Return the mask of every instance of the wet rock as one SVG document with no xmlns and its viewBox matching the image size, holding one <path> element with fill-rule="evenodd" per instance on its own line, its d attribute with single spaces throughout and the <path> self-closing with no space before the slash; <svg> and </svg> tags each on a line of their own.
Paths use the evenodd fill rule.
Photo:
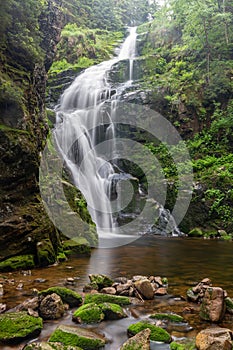
<svg viewBox="0 0 233 350">
<path fill-rule="evenodd" d="M 225 328 L 216 327 L 212 328 L 209 328 L 201 331 L 196 337 L 196 346 L 198 350 L 231 350 L 232 348 L 232 331 Z"/>
<path fill-rule="evenodd" d="M 63 249 L 65 254 L 68 255 L 73 255 L 77 256 L 84 255 L 90 256 L 91 252 L 90 244 L 88 242 L 85 238 L 81 237 L 76 237 L 78 238 L 71 239 L 63 242 Z"/>
<path fill-rule="evenodd" d="M 37 310 L 39 307 L 39 298 L 37 297 L 33 297 L 35 298 L 29 299 L 27 300 L 22 303 L 23 304 L 18 305 L 14 308 L 9 311 L 13 312 L 22 311 L 27 311 L 29 309 L 33 310 Z"/>
<path fill-rule="evenodd" d="M 181 316 L 176 314 L 168 313 L 157 313 L 149 316 L 151 317 L 149 318 L 160 320 L 167 320 L 167 321 L 176 323 L 185 322 L 184 318 Z"/>
<path fill-rule="evenodd" d="M 142 296 L 144 298 L 150 300 L 154 298 L 154 291 L 152 286 L 149 280 L 147 279 L 140 279 L 135 282 L 134 285 L 137 290 Z"/>
<path fill-rule="evenodd" d="M 65 284 L 68 285 L 72 285 L 72 286 L 76 284 L 76 282 L 74 278 L 69 277 L 69 278 L 66 279 Z"/>
<path fill-rule="evenodd" d="M 83 288 L 83 292 L 85 293 L 89 293 L 93 291 L 98 291 L 98 285 L 95 283 L 88 283 L 90 284 L 86 284 Z M 102 293 L 102 290 L 101 291 Z"/>
<path fill-rule="evenodd" d="M 43 323 L 41 318 L 36 318 L 28 315 L 27 312 L 17 312 L 13 313 L 11 312 L 0 315 L 0 343 L 19 343 L 25 339 L 34 337 L 39 335 L 43 327 Z"/>
<path fill-rule="evenodd" d="M 118 277 L 113 280 L 118 283 L 125 284 L 129 281 L 128 280 L 126 277 Z"/>
<path fill-rule="evenodd" d="M 64 345 L 73 346 L 79 346 L 83 349 L 88 350 L 94 350 L 103 347 L 107 342 L 106 338 L 103 336 L 99 334 L 88 329 L 85 329 L 81 327 L 76 326 L 72 326 L 60 325 L 53 333 L 50 338 L 48 342 L 60 342 Z"/>
<path fill-rule="evenodd" d="M 46 320 L 53 320 L 58 319 L 62 317 L 64 313 L 64 306 L 62 301 L 59 295 L 58 295 L 54 293 L 53 294 L 45 296 L 41 302 L 39 308 L 39 313 L 42 318 Z"/>
<path fill-rule="evenodd" d="M 147 276 L 137 275 L 135 276 L 133 276 L 132 281 L 135 282 L 140 280 L 147 279 Z"/>
<path fill-rule="evenodd" d="M 4 285 L 0 284 L 0 296 L 3 296 L 4 292 L 3 286 Z"/>
<path fill-rule="evenodd" d="M 120 294 L 125 291 L 129 291 L 130 287 L 134 286 L 132 285 L 134 284 L 130 281 L 125 284 L 120 284 L 116 286 L 116 290 L 117 294 Z M 128 293 L 125 294 L 128 295 Z"/>
<path fill-rule="evenodd" d="M 77 293 L 70 289 L 63 287 L 52 287 L 50 288 L 39 292 L 39 296 L 42 300 L 44 296 L 55 293 L 56 294 L 60 296 L 63 302 L 64 303 L 68 304 L 70 307 L 74 307 L 78 306 L 82 304 L 82 299 L 81 295 Z"/>
<path fill-rule="evenodd" d="M 171 341 L 171 337 L 169 333 L 167 331 L 160 327 L 158 327 L 148 322 L 141 321 L 131 325 L 128 328 L 128 334 L 132 336 L 137 334 L 143 330 L 147 329 L 148 327 L 151 331 L 150 338 L 150 340 L 155 341 L 166 343 L 170 343 Z"/>
<path fill-rule="evenodd" d="M 91 283 L 96 283 L 98 287 L 98 290 L 100 290 L 107 287 L 111 287 L 113 283 L 113 280 L 108 277 L 108 276 L 100 274 L 90 274 L 89 277 Z"/>
<path fill-rule="evenodd" d="M 42 278 L 38 278 L 33 281 L 36 283 L 45 283 L 46 281 L 47 280 Z"/>
<path fill-rule="evenodd" d="M 112 287 L 105 287 L 107 288 L 103 288 L 101 291 L 101 293 L 113 295 L 117 294 L 116 293 L 116 289 Z"/>
<path fill-rule="evenodd" d="M 16 290 L 22 290 L 24 286 L 24 284 L 23 283 L 19 283 L 16 287 Z"/>
<path fill-rule="evenodd" d="M 110 303 L 102 303 L 104 304 L 99 304 L 99 306 L 103 312 L 106 320 L 118 320 L 127 317 L 126 313 L 124 311 L 121 306 L 116 304 Z"/>
<path fill-rule="evenodd" d="M 54 264 L 56 261 L 56 255 L 51 241 L 49 240 L 51 239 L 45 239 L 37 243 L 37 256 L 38 262 L 40 266 L 46 266 Z"/>
<path fill-rule="evenodd" d="M 158 296 L 162 296 L 167 295 L 167 289 L 162 287 L 163 288 L 159 288 L 155 291 L 155 295 Z"/>
<path fill-rule="evenodd" d="M 226 311 L 231 314 L 233 314 L 233 301 L 230 297 L 226 297 L 228 298 L 225 298 Z"/>
<path fill-rule="evenodd" d="M 206 289 L 206 291 L 204 297 L 202 301 L 200 312 L 200 317 L 204 320 L 213 322 L 217 322 L 221 320 L 223 317 L 225 312 L 224 293 L 223 289 L 218 287 L 210 287 Z"/>
<path fill-rule="evenodd" d="M 0 314 L 6 311 L 6 306 L 7 308 L 6 304 L 0 303 Z"/>
<path fill-rule="evenodd" d="M 121 346 L 120 350 L 150 350 L 150 338 L 151 330 L 147 328 L 148 329 L 143 330 L 131 338 L 127 341 Z"/>
<path fill-rule="evenodd" d="M 22 269 L 26 267 L 33 268 L 35 267 L 34 258 L 34 256 L 32 255 L 23 255 L 19 256 L 15 256 L 0 262 L 0 271 L 4 271 L 5 272 L 9 271 Z"/>
<path fill-rule="evenodd" d="M 88 324 L 93 323 L 98 323 L 104 320 L 105 315 L 104 314 L 100 306 L 94 303 L 90 303 L 88 304 L 82 305 L 79 309 L 75 311 L 72 317 L 72 320 L 75 322 L 80 323 L 84 323 Z"/>
</svg>

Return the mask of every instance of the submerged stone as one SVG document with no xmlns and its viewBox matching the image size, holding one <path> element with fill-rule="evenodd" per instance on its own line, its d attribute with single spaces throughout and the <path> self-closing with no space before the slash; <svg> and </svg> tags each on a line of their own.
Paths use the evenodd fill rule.
<svg viewBox="0 0 233 350">
<path fill-rule="evenodd" d="M 39 335 L 43 327 L 43 323 L 42 319 L 30 316 L 25 312 L 15 312 L 13 313 L 6 313 L 0 316 L 0 343 L 18 343 L 25 339 L 34 337 Z"/>
<path fill-rule="evenodd" d="M 77 346 L 85 350 L 92 350 L 97 349 L 103 347 L 106 343 L 107 341 L 105 337 L 99 334 L 88 329 L 86 329 L 76 326 L 70 326 L 60 325 L 53 333 L 50 338 L 48 342 L 59 342 L 65 345 L 73 346 Z"/>
</svg>

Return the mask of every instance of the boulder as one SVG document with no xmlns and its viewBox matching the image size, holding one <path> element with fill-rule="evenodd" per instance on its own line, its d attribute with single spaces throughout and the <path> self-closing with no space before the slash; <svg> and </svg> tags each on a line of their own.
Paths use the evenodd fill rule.
<svg viewBox="0 0 233 350">
<path fill-rule="evenodd" d="M 116 320 L 121 319 L 127 317 L 126 313 L 124 311 L 121 306 L 116 304 L 110 303 L 102 303 L 104 304 L 99 304 L 99 306 L 103 312 L 105 316 L 105 319 L 110 320 Z"/>
<path fill-rule="evenodd" d="M 146 299 L 150 300 L 154 298 L 154 291 L 152 286 L 149 280 L 147 279 L 142 279 L 135 281 L 134 285 L 137 290 L 144 299 Z"/>
<path fill-rule="evenodd" d="M 92 303 L 93 302 L 97 304 L 106 303 L 104 302 L 112 303 L 120 305 L 128 305 L 130 304 L 130 300 L 128 297 L 122 296 L 113 295 L 105 294 L 96 293 L 92 294 L 86 294 L 84 301 L 84 304 Z"/>
<path fill-rule="evenodd" d="M 151 331 L 150 338 L 150 340 L 155 341 L 166 343 L 170 343 L 171 341 L 171 337 L 169 333 L 167 331 L 160 327 L 155 326 L 155 325 L 145 321 L 146 322 L 142 321 L 138 322 L 129 326 L 127 330 L 129 335 L 131 336 L 135 335 L 143 330 L 147 329 L 148 327 Z"/>
<path fill-rule="evenodd" d="M 59 295 L 58 295 L 54 293 L 52 294 L 50 294 L 44 297 L 41 302 L 39 308 L 39 313 L 42 318 L 46 320 L 53 320 L 61 318 L 63 315 L 65 310 L 64 307 L 63 303 Z"/>
<path fill-rule="evenodd" d="M 77 346 L 85 350 L 94 350 L 103 347 L 107 342 L 106 338 L 104 336 L 92 331 L 88 329 L 86 329 L 76 326 L 72 326 L 60 325 L 52 334 L 49 340 L 49 342 L 59 342 L 63 344 L 64 345 L 73 346 Z"/>
<path fill-rule="evenodd" d="M 39 335 L 43 327 L 43 322 L 41 318 L 37 318 L 30 316 L 26 312 L 22 311 L 24 312 L 7 313 L 0 315 L 0 343 L 19 343 L 25 339 L 35 337 Z"/>
<path fill-rule="evenodd" d="M 150 337 L 151 331 L 148 327 L 147 329 L 143 330 L 128 340 L 121 346 L 120 350 L 150 350 Z"/>
<path fill-rule="evenodd" d="M 223 317 L 225 312 L 224 293 L 223 289 L 218 287 L 210 287 L 206 289 L 204 297 L 202 301 L 200 312 L 200 317 L 204 320 L 214 322 L 219 322 Z"/>
<path fill-rule="evenodd" d="M 101 291 L 101 293 L 113 295 L 117 294 L 116 293 L 116 289 L 112 287 L 105 287 L 107 288 L 103 288 Z"/>
<path fill-rule="evenodd" d="M 101 322 L 104 318 L 105 316 L 101 308 L 101 307 L 94 303 L 90 303 L 88 304 L 82 305 L 79 309 L 75 311 L 72 317 L 73 321 L 79 323 L 84 323 L 88 324 L 93 323 L 97 323 Z"/>
<path fill-rule="evenodd" d="M 231 350 L 232 348 L 232 331 L 225 328 L 216 327 L 212 328 L 209 328 L 201 331 L 196 337 L 196 346 L 198 350 Z"/>
<path fill-rule="evenodd" d="M 59 295 L 63 302 L 63 303 L 67 304 L 71 307 L 73 307 L 80 306 L 82 303 L 82 299 L 81 295 L 75 292 L 74 291 L 64 287 L 52 287 L 48 289 L 40 292 L 39 291 L 39 296 L 42 300 L 44 296 L 55 293 L 55 294 Z"/>
</svg>

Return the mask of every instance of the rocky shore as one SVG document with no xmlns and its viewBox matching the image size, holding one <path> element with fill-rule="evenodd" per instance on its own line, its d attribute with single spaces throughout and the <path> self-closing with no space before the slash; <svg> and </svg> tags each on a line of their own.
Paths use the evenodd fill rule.
<svg viewBox="0 0 233 350">
<path fill-rule="evenodd" d="M 233 301 L 222 288 L 213 286 L 211 280 L 206 278 L 188 290 L 186 296 L 175 296 L 169 294 L 169 286 L 167 278 L 157 276 L 134 276 L 130 279 L 125 277 L 112 278 L 99 274 L 89 274 L 90 283 L 84 286 L 82 293 L 76 293 L 73 278 L 67 280 L 68 287 L 57 286 L 39 291 L 34 288 L 32 297 L 12 309 L 7 309 L 7 305 L 0 304 L 0 344 L 7 347 L 18 345 L 17 349 L 32 350 L 88 350 L 102 348 L 110 349 L 109 345 L 114 344 L 114 337 L 110 338 L 103 325 L 110 323 L 113 328 L 124 320 L 128 321 L 123 324 L 125 335 L 121 343 L 120 350 L 137 350 L 160 349 L 183 350 L 231 350 L 233 345 L 233 334 L 231 329 L 233 313 Z M 47 337 L 39 342 L 37 338 L 48 322 L 54 322 L 55 327 Z M 189 324 L 192 317 L 198 317 L 202 322 L 202 329 L 195 329 Z M 162 300 L 169 295 L 166 309 L 160 306 Z M 151 303 L 155 303 L 154 313 L 148 313 L 147 308 Z M 0 285 L 0 293 L 3 294 L 7 280 Z M 176 304 L 185 300 L 178 313 Z M 145 312 L 143 316 L 139 312 L 143 308 Z M 224 325 L 229 324 L 229 329 Z M 125 341 L 127 335 L 129 339 Z"/>
</svg>

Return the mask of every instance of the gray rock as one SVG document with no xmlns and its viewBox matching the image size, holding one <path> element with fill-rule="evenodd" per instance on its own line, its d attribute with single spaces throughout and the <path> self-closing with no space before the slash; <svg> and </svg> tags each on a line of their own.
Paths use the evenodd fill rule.
<svg viewBox="0 0 233 350">
<path fill-rule="evenodd" d="M 44 298 L 42 300 L 39 307 L 39 313 L 42 318 L 46 320 L 49 320 L 58 319 L 63 316 L 64 312 L 64 306 L 62 301 L 59 295 L 58 295 L 54 293 L 50 295 L 48 295 Z"/>
</svg>

